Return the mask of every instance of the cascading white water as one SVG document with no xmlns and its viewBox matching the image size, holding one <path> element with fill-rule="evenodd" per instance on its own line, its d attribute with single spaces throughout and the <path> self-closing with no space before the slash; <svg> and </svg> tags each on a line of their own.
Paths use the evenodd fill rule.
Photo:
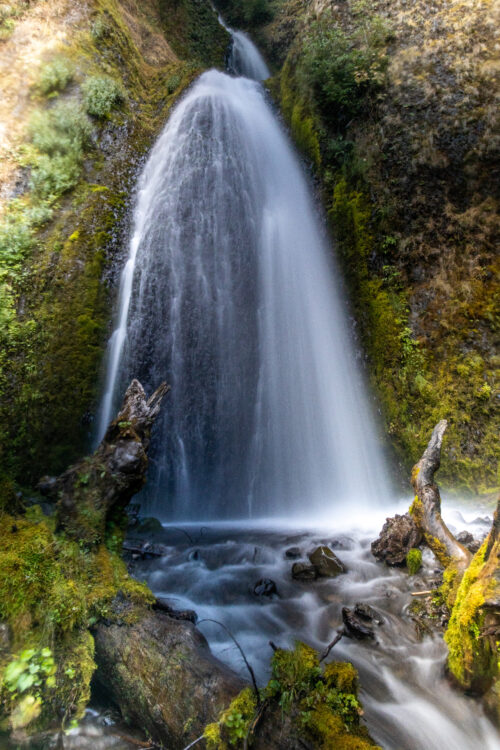
<svg viewBox="0 0 500 750">
<path fill-rule="evenodd" d="M 266 80 L 270 75 L 269 69 L 256 47 L 245 33 L 240 31 L 235 31 L 226 27 L 232 36 L 232 45 L 228 68 L 230 72 L 258 81 Z"/>
<path fill-rule="evenodd" d="M 303 171 L 260 85 L 243 77 L 235 78 L 213 70 L 202 75 L 173 112 L 141 175 L 130 254 L 122 279 L 119 323 L 110 343 L 107 387 L 101 415 L 101 433 L 110 418 L 113 401 L 132 377 L 138 377 L 149 391 L 165 379 L 173 386 L 151 446 L 152 463 L 147 490 L 151 510 L 165 518 L 219 518 L 324 512 L 333 505 L 362 504 L 386 493 L 383 464 L 353 350 L 323 231 Z"/>
</svg>

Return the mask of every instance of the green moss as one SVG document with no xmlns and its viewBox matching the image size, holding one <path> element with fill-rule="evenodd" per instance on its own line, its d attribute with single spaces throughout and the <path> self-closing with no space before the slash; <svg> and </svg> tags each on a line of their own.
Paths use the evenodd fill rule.
<svg viewBox="0 0 500 750">
<path fill-rule="evenodd" d="M 409 575 L 415 575 L 420 569 L 422 565 L 422 552 L 417 548 L 413 548 L 409 550 L 406 556 L 406 564 L 408 571 Z"/>
<path fill-rule="evenodd" d="M 0 555 L 0 620 L 8 624 L 13 638 L 12 649 L 14 655 L 26 648 L 41 649 L 51 646 L 57 666 L 55 684 L 42 691 L 42 709 L 40 721 L 44 724 L 53 722 L 55 717 L 64 722 L 72 718 L 81 718 L 90 696 L 90 681 L 95 668 L 93 659 L 94 647 L 88 628 L 102 617 L 115 618 L 111 605 L 118 592 L 129 601 L 143 608 L 151 604 L 154 598 L 145 586 L 129 578 L 124 562 L 102 545 L 91 551 L 54 533 L 40 513 L 32 507 L 28 516 L 15 518 L 6 514 L 0 515 L 0 533 L 2 540 Z M 4 696 L 3 709 L 8 715 L 16 709 L 18 703 Z"/>
<path fill-rule="evenodd" d="M 293 732 L 294 738 L 302 737 L 307 744 L 312 743 L 319 748 L 350 748 L 357 750 L 375 747 L 364 728 L 360 724 L 361 707 L 357 697 L 357 672 L 350 663 L 334 662 L 321 669 L 318 653 L 308 645 L 297 641 L 293 650 L 277 649 L 271 661 L 272 677 L 262 694 L 266 706 L 261 721 L 265 723 L 267 717 L 272 723 L 277 708 L 280 712 L 286 732 Z M 246 737 L 251 744 L 251 729 L 258 710 L 256 698 L 250 688 L 246 688 L 221 715 L 219 721 L 208 726 L 204 734 L 208 747 L 214 750 L 225 750 L 229 747 L 243 747 Z M 285 726 L 285 717 L 290 720 Z"/>
<path fill-rule="evenodd" d="M 489 579 L 483 577 L 484 564 L 487 541 L 485 541 L 465 572 L 456 592 L 455 600 L 445 638 L 448 648 L 448 666 L 455 679 L 465 688 L 478 690 L 480 684 L 491 682 L 493 676 L 498 674 L 498 661 L 497 654 L 492 652 L 490 644 L 481 634 L 484 616 L 481 609 L 488 594 L 487 586 L 491 584 Z"/>
</svg>

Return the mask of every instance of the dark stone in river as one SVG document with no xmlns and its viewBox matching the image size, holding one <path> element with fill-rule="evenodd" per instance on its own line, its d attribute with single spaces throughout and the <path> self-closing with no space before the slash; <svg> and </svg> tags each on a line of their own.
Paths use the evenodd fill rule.
<svg viewBox="0 0 500 750">
<path fill-rule="evenodd" d="M 318 574 L 316 567 L 305 562 L 295 562 L 292 567 L 292 578 L 299 580 L 315 580 Z"/>
<path fill-rule="evenodd" d="M 467 531 L 463 531 L 456 535 L 457 541 L 467 548 L 471 553 L 475 554 L 479 549 L 481 545 L 481 542 L 475 539 L 471 533 Z"/>
<path fill-rule="evenodd" d="M 358 639 L 375 638 L 375 635 L 371 627 L 365 624 L 351 609 L 344 607 L 342 610 L 342 617 L 345 629 L 345 635 Z"/>
<path fill-rule="evenodd" d="M 382 561 L 391 566 L 396 566 L 405 564 L 406 556 L 410 549 L 419 545 L 423 536 L 408 512 L 403 515 L 396 514 L 393 518 L 387 518 L 378 539 L 372 543 L 371 548 L 372 553 L 377 559 Z"/>
<path fill-rule="evenodd" d="M 300 548 L 295 546 L 296 547 L 291 547 L 286 550 L 285 553 L 285 557 L 289 559 L 301 558 L 301 552 Z"/>
<path fill-rule="evenodd" d="M 278 593 L 275 582 L 270 579 L 260 579 L 255 585 L 253 589 L 254 595 L 261 597 L 270 597 Z"/>
<path fill-rule="evenodd" d="M 134 533 L 143 534 L 154 534 L 163 531 L 163 527 L 160 521 L 153 517 L 146 517 L 148 518 L 141 519 L 138 524 L 134 529 Z"/>
<path fill-rule="evenodd" d="M 384 622 L 383 618 L 378 614 L 376 610 L 369 605 L 364 603 L 356 603 L 354 609 L 355 615 L 366 621 L 372 621 L 381 626 Z"/>
<path fill-rule="evenodd" d="M 309 555 L 309 560 L 316 569 L 319 576 L 328 577 L 335 577 L 340 574 L 346 572 L 345 566 L 329 547 L 325 546 L 320 546 Z"/>
<path fill-rule="evenodd" d="M 198 618 L 197 613 L 193 610 L 178 610 L 173 606 L 174 602 L 162 597 L 157 597 L 155 602 L 153 605 L 153 609 L 162 611 L 166 613 L 171 617 L 175 619 L 188 621 L 196 624 Z"/>
</svg>

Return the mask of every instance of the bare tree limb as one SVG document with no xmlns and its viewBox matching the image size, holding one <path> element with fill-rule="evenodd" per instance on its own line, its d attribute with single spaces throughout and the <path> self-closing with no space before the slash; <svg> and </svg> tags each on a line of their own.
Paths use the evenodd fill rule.
<svg viewBox="0 0 500 750">
<path fill-rule="evenodd" d="M 417 496 L 411 510 L 414 521 L 424 534 L 425 541 L 445 566 L 453 561 L 461 569 L 465 569 L 471 560 L 471 555 L 467 549 L 459 543 L 443 521 L 441 514 L 441 500 L 438 487 L 434 482 L 434 474 L 439 468 L 442 442 L 447 425 L 447 420 L 441 420 L 435 427 L 427 447 L 418 463 L 412 469 L 412 484 Z"/>
<path fill-rule="evenodd" d="M 320 662 L 327 658 L 333 648 L 341 639 L 345 634 L 344 628 L 343 630 L 338 631 L 335 637 L 327 647 L 321 656 L 319 660 Z"/>
<path fill-rule="evenodd" d="M 262 701 L 261 700 L 260 693 L 258 688 L 254 671 L 247 659 L 241 646 L 229 629 L 222 622 L 209 618 L 204 618 L 198 621 L 198 626 L 204 622 L 211 622 L 216 624 L 223 628 L 235 644 L 237 647 L 243 659 L 251 678 L 258 706 L 260 706 Z"/>
</svg>

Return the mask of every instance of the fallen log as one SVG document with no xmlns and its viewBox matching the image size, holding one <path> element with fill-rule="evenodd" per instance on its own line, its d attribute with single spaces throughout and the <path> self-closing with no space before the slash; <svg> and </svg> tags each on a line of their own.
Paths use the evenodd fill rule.
<svg viewBox="0 0 500 750">
<path fill-rule="evenodd" d="M 441 500 L 438 486 L 434 482 L 434 474 L 439 469 L 442 441 L 447 425 L 447 420 L 441 420 L 435 427 L 429 442 L 421 458 L 413 468 L 411 481 L 416 494 L 415 499 L 410 510 L 413 520 L 424 536 L 425 541 L 445 568 L 452 562 L 462 571 L 467 567 L 472 557 L 469 551 L 461 544 L 456 539 L 443 520 L 441 514 Z"/>
</svg>

